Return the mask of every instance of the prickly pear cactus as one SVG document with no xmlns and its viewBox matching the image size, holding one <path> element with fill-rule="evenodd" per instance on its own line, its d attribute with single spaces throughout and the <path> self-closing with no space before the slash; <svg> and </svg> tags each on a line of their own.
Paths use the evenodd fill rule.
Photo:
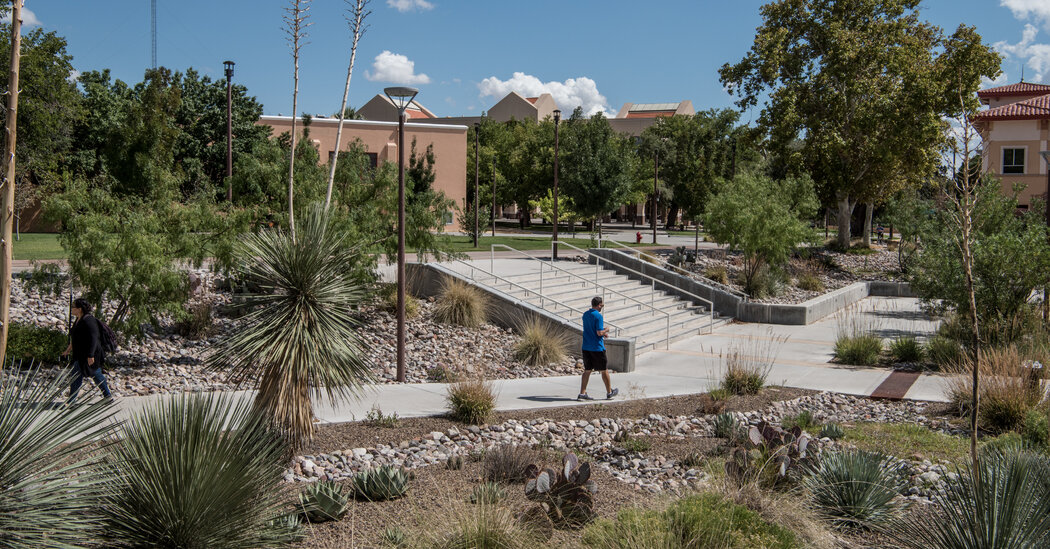
<svg viewBox="0 0 1050 549">
<path fill-rule="evenodd" d="M 549 468 L 536 471 L 526 484 L 525 493 L 528 498 L 541 503 L 548 516 L 555 525 L 573 528 L 582 526 L 594 517 L 594 496 L 597 490 L 596 484 L 590 478 L 590 463 L 580 463 L 574 454 L 566 454 L 563 458 L 562 468 L 557 471 Z"/>
</svg>

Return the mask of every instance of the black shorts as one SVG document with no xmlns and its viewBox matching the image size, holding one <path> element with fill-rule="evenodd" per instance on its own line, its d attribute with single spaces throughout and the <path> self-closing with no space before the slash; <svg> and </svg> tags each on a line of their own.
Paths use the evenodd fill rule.
<svg viewBox="0 0 1050 549">
<path fill-rule="evenodd" d="M 605 351 L 593 351 L 583 350 L 582 355 L 584 367 L 585 370 L 603 371 L 607 369 L 607 357 Z"/>
</svg>

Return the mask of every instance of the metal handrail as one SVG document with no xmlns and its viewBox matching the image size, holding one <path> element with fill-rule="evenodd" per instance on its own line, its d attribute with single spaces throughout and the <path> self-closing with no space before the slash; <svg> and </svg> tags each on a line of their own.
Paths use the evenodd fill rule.
<svg viewBox="0 0 1050 549">
<path fill-rule="evenodd" d="M 750 301 L 750 297 L 745 293 L 727 286 L 700 274 L 688 272 L 653 254 L 643 252 L 630 247 L 620 242 L 610 239 L 599 239 L 599 248 L 602 248 L 602 242 L 611 243 L 622 248 L 650 258 L 661 264 L 666 266 L 667 270 L 674 272 L 681 271 L 687 272 L 689 276 L 699 278 L 715 286 L 721 291 L 725 291 L 743 299 L 745 301 Z"/>
<path fill-rule="evenodd" d="M 574 312 L 582 314 L 587 312 L 550 297 L 546 297 L 541 293 L 529 288 L 488 271 L 460 259 L 454 259 L 453 261 L 463 264 L 471 269 L 471 280 L 477 282 L 473 272 L 476 270 L 497 280 L 519 288 L 523 290 L 528 294 L 535 294 L 544 299 L 548 299 L 553 303 L 565 307 Z M 623 329 L 615 324 L 610 322 L 603 323 L 616 329 L 616 336 L 622 335 Z M 515 300 L 520 303 L 528 303 L 509 294 L 504 294 L 509 298 Z"/>
<path fill-rule="evenodd" d="M 604 261 L 614 265 L 618 268 L 623 269 L 650 281 L 655 291 L 656 283 L 660 283 L 676 291 L 684 294 L 708 306 L 708 314 L 710 318 L 708 326 L 711 333 L 713 333 L 714 317 L 713 318 L 714 311 L 713 302 L 709 300 L 651 276 L 625 266 L 621 264 L 617 264 L 607 259 L 587 250 L 582 249 L 567 243 L 554 241 L 552 245 L 566 246 L 591 257 L 595 257 L 596 262 Z M 610 249 L 609 251 L 627 256 L 622 252 Z"/>
<path fill-rule="evenodd" d="M 600 288 L 603 294 L 610 293 L 631 301 L 637 304 L 641 307 L 647 307 L 652 310 L 653 314 L 661 314 L 665 316 L 666 326 L 666 337 L 669 346 L 669 340 L 670 314 L 655 307 L 654 301 L 650 305 L 616 290 L 608 288 L 599 284 L 598 279 L 600 270 L 600 266 L 596 265 L 596 271 L 594 284 L 596 293 Z M 490 249 L 491 255 L 491 260 L 490 268 L 494 270 L 494 249 L 498 247 L 513 251 L 528 258 L 540 261 L 540 284 L 541 308 L 544 307 L 542 298 L 543 270 L 544 262 L 535 257 L 507 245 L 497 244 L 492 244 Z M 549 266 L 553 269 L 564 273 L 570 276 L 583 280 L 589 284 L 590 281 L 578 274 L 554 265 L 552 260 Z"/>
</svg>

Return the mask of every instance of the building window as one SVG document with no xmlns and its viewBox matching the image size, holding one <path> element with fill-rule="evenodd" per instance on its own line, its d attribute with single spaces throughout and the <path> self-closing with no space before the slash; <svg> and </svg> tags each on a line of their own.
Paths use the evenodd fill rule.
<svg viewBox="0 0 1050 549">
<path fill-rule="evenodd" d="M 372 169 L 376 169 L 378 166 L 378 153 L 368 152 L 364 154 L 366 154 L 369 160 L 369 165 Z"/>
<path fill-rule="evenodd" d="M 1025 148 L 1003 148 L 1003 153 L 1002 174 L 1021 174 L 1025 173 Z"/>
<path fill-rule="evenodd" d="M 453 223 L 454 215 L 453 211 L 449 210 L 450 211 L 446 211 L 443 215 L 443 221 L 445 225 L 450 225 Z"/>
</svg>

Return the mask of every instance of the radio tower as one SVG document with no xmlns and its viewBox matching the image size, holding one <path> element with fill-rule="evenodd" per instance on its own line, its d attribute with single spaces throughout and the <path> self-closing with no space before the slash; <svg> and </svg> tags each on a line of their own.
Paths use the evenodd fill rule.
<svg viewBox="0 0 1050 549">
<path fill-rule="evenodd" d="M 157 69 L 157 0 L 151 0 L 151 25 L 152 47 L 151 54 L 152 52 L 152 68 Z"/>
</svg>

